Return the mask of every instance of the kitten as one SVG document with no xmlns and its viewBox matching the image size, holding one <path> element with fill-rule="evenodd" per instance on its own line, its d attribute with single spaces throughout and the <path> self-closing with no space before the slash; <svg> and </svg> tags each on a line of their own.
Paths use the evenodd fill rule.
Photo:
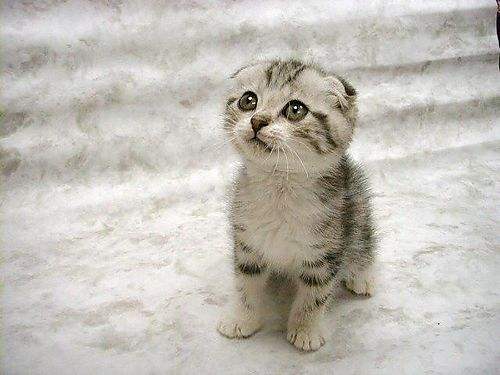
<svg viewBox="0 0 500 375">
<path fill-rule="evenodd" d="M 244 165 L 236 181 L 230 217 L 234 244 L 234 260 L 238 297 L 231 314 L 220 321 L 217 329 L 227 337 L 249 337 L 261 327 L 262 303 L 261 299 L 268 274 L 272 272 L 284 273 L 296 280 L 297 290 L 288 319 L 287 339 L 298 348 L 306 351 L 319 349 L 325 342 L 319 325 L 335 282 L 344 281 L 347 288 L 358 294 L 369 296 L 372 292 L 372 274 L 375 238 L 366 179 L 360 169 L 346 154 L 355 127 L 357 111 L 355 89 L 345 80 L 314 65 L 294 60 L 275 60 L 257 63 L 241 68 L 232 77 L 233 86 L 226 104 L 224 126 L 233 144 L 243 158 Z"/>
</svg>

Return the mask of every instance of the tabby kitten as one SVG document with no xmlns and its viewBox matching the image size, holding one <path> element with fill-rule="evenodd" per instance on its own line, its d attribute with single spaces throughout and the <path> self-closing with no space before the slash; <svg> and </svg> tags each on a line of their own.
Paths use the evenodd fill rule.
<svg viewBox="0 0 500 375">
<path fill-rule="evenodd" d="M 295 60 L 274 60 L 252 64 L 237 71 L 232 77 L 233 86 L 226 104 L 224 127 L 233 144 L 243 158 L 244 164 L 236 181 L 230 216 L 234 246 L 234 260 L 238 298 L 235 302 L 231 314 L 219 321 L 218 330 L 227 337 L 248 337 L 258 330 L 261 324 L 263 287 L 270 272 L 286 274 L 296 281 L 297 289 L 288 319 L 287 340 L 301 350 L 317 350 L 326 342 L 321 332 L 320 323 L 333 286 L 342 280 L 349 289 L 357 294 L 368 295 L 372 294 L 372 273 L 375 241 L 367 183 L 361 170 L 346 154 L 355 126 L 357 110 L 355 89 L 343 79 L 316 66 Z"/>
</svg>

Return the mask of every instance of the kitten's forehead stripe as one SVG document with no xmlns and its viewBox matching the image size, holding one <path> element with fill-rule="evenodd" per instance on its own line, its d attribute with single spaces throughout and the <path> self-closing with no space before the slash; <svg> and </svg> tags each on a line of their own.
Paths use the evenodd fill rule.
<svg viewBox="0 0 500 375">
<path fill-rule="evenodd" d="M 267 68 L 266 73 L 267 82 L 267 86 L 270 86 L 273 75 L 273 70 L 276 65 L 280 63 L 277 61 L 273 61 L 269 67 Z"/>
<path fill-rule="evenodd" d="M 282 61 L 276 60 L 271 63 L 265 72 L 267 81 L 267 86 L 273 86 L 282 87 L 295 81 L 302 71 L 303 71 L 309 67 L 305 64 L 297 60 Z"/>
<path fill-rule="evenodd" d="M 305 70 L 306 67 L 305 66 L 301 66 L 298 68 L 291 74 L 290 75 L 287 81 L 287 83 L 291 83 L 295 81 L 301 72 Z"/>
</svg>

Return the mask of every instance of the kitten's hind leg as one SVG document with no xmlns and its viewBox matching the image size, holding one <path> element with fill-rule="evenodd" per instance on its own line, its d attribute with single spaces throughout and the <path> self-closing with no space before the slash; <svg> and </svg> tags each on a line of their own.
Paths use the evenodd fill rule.
<svg viewBox="0 0 500 375">
<path fill-rule="evenodd" d="M 375 279 L 374 264 L 371 264 L 365 267 L 361 267 L 357 265 L 352 265 L 347 267 L 343 281 L 346 288 L 357 295 L 370 296 L 374 295 Z"/>
</svg>

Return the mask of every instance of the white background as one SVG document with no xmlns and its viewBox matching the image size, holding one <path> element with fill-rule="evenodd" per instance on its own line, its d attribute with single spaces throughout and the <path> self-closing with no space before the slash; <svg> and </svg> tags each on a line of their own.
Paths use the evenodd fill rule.
<svg viewBox="0 0 500 375">
<path fill-rule="evenodd" d="M 444 374 L 498 373 L 500 360 L 499 237 L 499 140 L 500 94 L 494 0 L 290 1 L 6 1 L 2 11 L 2 113 L 0 157 L 2 175 L 1 232 L 3 295 L 2 372 L 8 374 L 199 374 L 241 373 Z M 363 300 L 340 290 L 326 318 L 327 344 L 315 354 L 300 354 L 285 340 L 284 325 L 286 291 L 276 290 L 267 327 L 250 339 L 230 342 L 214 330 L 218 316 L 230 297 L 232 276 L 225 206 L 226 193 L 237 159 L 225 143 L 219 126 L 226 78 L 243 63 L 259 58 L 276 56 L 312 59 L 347 77 L 360 92 L 360 121 L 350 153 L 367 166 L 374 189 L 376 212 L 381 234 L 380 250 L 381 270 L 376 296 Z"/>
</svg>

